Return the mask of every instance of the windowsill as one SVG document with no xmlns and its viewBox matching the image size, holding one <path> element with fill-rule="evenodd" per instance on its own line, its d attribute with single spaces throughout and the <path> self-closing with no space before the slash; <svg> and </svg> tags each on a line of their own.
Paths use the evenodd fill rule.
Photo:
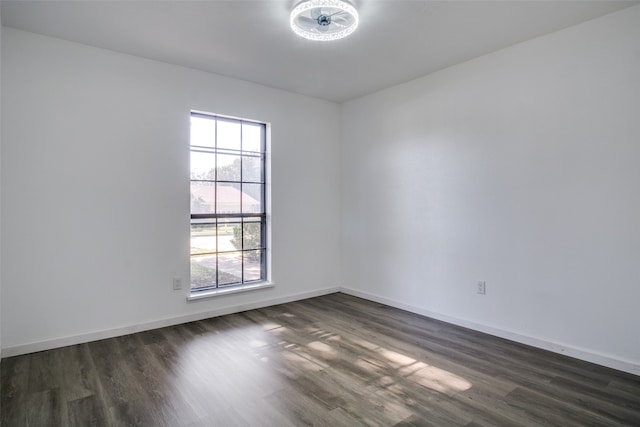
<svg viewBox="0 0 640 427">
<path fill-rule="evenodd" d="M 191 293 L 186 297 L 187 301 L 191 301 L 201 299 L 226 295 L 262 289 L 271 288 L 275 286 L 275 283 L 265 282 L 259 282 L 261 283 L 248 284 L 236 286 L 226 288 L 222 288 L 211 290 Z"/>
</svg>

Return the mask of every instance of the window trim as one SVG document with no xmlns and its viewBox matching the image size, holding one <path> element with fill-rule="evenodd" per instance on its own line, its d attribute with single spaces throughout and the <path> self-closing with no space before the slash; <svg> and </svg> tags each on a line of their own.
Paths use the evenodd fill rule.
<svg viewBox="0 0 640 427">
<path fill-rule="evenodd" d="M 190 183 L 195 181 L 210 182 L 215 187 L 214 194 L 214 208 L 212 213 L 192 213 L 190 208 L 190 230 L 194 224 L 208 224 L 216 227 L 216 240 L 220 220 L 231 220 L 236 219 L 241 228 L 242 242 L 240 249 L 233 251 L 218 251 L 216 246 L 215 254 L 236 252 L 240 254 L 241 260 L 241 274 L 240 281 L 227 284 L 219 284 L 220 271 L 218 267 L 218 260 L 216 256 L 216 282 L 210 286 L 203 286 L 199 288 L 192 288 L 191 273 L 190 274 L 188 300 L 194 300 L 210 297 L 273 287 L 271 280 L 271 240 L 270 189 L 270 124 L 265 122 L 191 110 L 189 118 L 200 117 L 216 121 L 215 130 L 216 143 L 212 146 L 191 145 L 191 137 L 189 143 L 189 152 L 207 152 L 215 155 L 222 154 L 230 154 L 238 156 L 240 160 L 240 176 L 237 181 L 223 180 L 218 181 L 217 156 L 214 165 L 215 174 L 213 179 L 192 179 L 190 173 Z M 262 210 L 258 212 L 242 212 L 243 195 L 240 196 L 240 213 L 217 213 L 217 185 L 227 183 L 237 184 L 242 195 L 242 185 L 251 184 L 261 185 L 261 199 Z M 217 143 L 218 134 L 217 129 L 219 120 L 240 123 L 241 149 L 218 148 Z M 242 138 L 243 126 L 246 123 L 261 125 L 261 151 L 246 151 L 242 149 Z M 244 218 L 253 218 L 261 225 L 260 248 L 245 249 L 244 242 Z M 245 281 L 245 253 L 253 250 L 260 251 L 260 279 Z M 243 181 L 243 160 L 248 157 L 255 157 L 261 160 L 261 181 Z M 194 255 L 202 255 L 190 252 L 190 261 Z"/>
<path fill-rule="evenodd" d="M 189 301 L 193 301 L 212 297 L 228 295 L 245 292 L 271 288 L 275 287 L 275 284 L 269 281 L 265 281 L 261 282 L 251 282 L 247 284 L 227 286 L 222 288 L 216 288 L 209 290 L 190 292 L 186 299 Z"/>
</svg>

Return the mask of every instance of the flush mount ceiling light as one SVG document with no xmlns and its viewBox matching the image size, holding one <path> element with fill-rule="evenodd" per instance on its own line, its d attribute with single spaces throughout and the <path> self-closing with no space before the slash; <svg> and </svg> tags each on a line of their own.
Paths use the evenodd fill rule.
<svg viewBox="0 0 640 427">
<path fill-rule="evenodd" d="M 359 22 L 359 17 L 355 8 L 347 2 L 339 0 L 307 0 L 297 5 L 292 11 L 290 15 L 290 25 L 294 32 L 300 36 L 311 40 L 328 41 L 340 39 L 349 35 L 355 31 Z"/>
</svg>

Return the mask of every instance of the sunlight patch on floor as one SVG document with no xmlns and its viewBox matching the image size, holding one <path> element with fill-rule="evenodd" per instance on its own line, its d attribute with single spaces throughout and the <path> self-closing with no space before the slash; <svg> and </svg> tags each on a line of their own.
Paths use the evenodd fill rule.
<svg viewBox="0 0 640 427">
<path fill-rule="evenodd" d="M 268 331 L 269 332 L 276 335 L 277 336 L 281 336 L 281 334 L 285 333 L 289 330 L 285 327 L 277 327 L 279 328 L 275 328 Z M 280 342 L 279 344 L 281 344 Z"/>
<path fill-rule="evenodd" d="M 377 349 L 379 347 L 378 345 L 362 339 L 356 337 L 352 337 L 350 340 L 356 344 L 364 348 L 371 350 Z"/>
<path fill-rule="evenodd" d="M 315 341 L 308 344 L 306 346 L 313 350 L 322 353 L 323 358 L 335 358 L 337 355 L 337 351 L 330 346 L 322 342 L 318 341 Z"/>
<path fill-rule="evenodd" d="M 400 352 L 389 349 L 359 337 L 351 336 L 347 342 L 375 352 L 379 357 L 365 358 L 358 358 L 351 362 L 356 367 L 375 375 L 381 375 L 377 381 L 378 385 L 395 394 L 401 395 L 403 386 L 397 381 L 400 377 L 439 393 L 450 395 L 468 390 L 473 384 L 462 377 L 443 369 L 428 364 Z M 302 346 L 283 341 L 278 343 L 285 351 L 281 352 L 285 361 L 294 363 L 305 370 L 318 371 L 331 367 L 331 360 L 339 358 L 339 351 L 327 343 L 343 340 L 340 335 L 312 325 L 305 328 L 306 332 L 317 339 Z M 284 327 L 270 331 L 280 334 Z M 257 346 L 267 343 L 255 341 L 251 344 Z"/>
<path fill-rule="evenodd" d="M 253 339 L 249 342 L 250 347 L 255 348 L 263 347 L 267 345 L 267 342 L 261 340 Z"/>
<path fill-rule="evenodd" d="M 376 351 L 380 354 L 387 359 L 394 368 L 398 368 L 415 363 L 416 361 L 415 359 L 411 358 L 400 353 L 383 348 L 378 348 Z"/>
<path fill-rule="evenodd" d="M 282 327 L 282 325 L 274 322 L 266 321 L 265 322 L 261 324 L 262 329 L 267 331 L 275 329 Z"/>
<path fill-rule="evenodd" d="M 463 378 L 448 371 L 432 366 L 427 366 L 407 376 L 406 378 L 430 389 L 449 395 L 468 390 L 472 387 L 471 383 Z"/>
<path fill-rule="evenodd" d="M 355 365 L 366 370 L 370 372 L 379 373 L 383 372 L 383 368 L 368 361 L 361 358 L 360 358 L 355 361 Z"/>
</svg>

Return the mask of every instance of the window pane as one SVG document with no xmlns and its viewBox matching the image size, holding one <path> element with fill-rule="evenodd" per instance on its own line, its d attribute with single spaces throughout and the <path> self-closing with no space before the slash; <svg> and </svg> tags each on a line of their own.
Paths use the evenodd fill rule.
<svg viewBox="0 0 640 427">
<path fill-rule="evenodd" d="M 217 180 L 222 181 L 240 181 L 241 178 L 240 171 L 241 160 L 239 155 L 233 155 L 217 154 Z"/>
<path fill-rule="evenodd" d="M 243 201 L 242 209 L 243 213 L 260 213 L 264 211 L 263 201 L 263 197 L 262 197 L 264 185 L 262 184 L 243 184 L 242 188 L 243 192 L 243 196 L 242 203 Z"/>
<path fill-rule="evenodd" d="M 217 250 L 216 239 L 216 224 L 192 224 L 191 229 L 191 249 L 190 251 L 191 255 L 205 254 L 214 252 Z"/>
<path fill-rule="evenodd" d="M 219 221 L 218 228 L 218 243 L 219 251 L 225 252 L 226 251 L 232 251 L 241 250 L 241 240 L 240 231 L 241 224 L 238 222 L 232 222 L 220 223 Z"/>
<path fill-rule="evenodd" d="M 216 255 L 208 255 L 204 256 L 191 256 L 191 289 L 207 287 L 216 287 Z"/>
<path fill-rule="evenodd" d="M 262 224 L 259 222 L 245 222 L 243 226 L 244 226 L 244 231 L 243 236 L 244 246 L 242 249 L 246 250 L 249 249 L 259 249 L 263 247 L 262 240 Z"/>
<path fill-rule="evenodd" d="M 262 251 L 258 250 L 254 251 L 250 251 L 244 252 L 244 278 L 245 282 L 250 281 L 258 280 L 262 279 L 261 274 L 262 267 L 261 256 Z"/>
<path fill-rule="evenodd" d="M 227 120 L 218 118 L 217 125 L 217 148 L 240 150 L 241 148 L 241 126 L 240 122 Z"/>
<path fill-rule="evenodd" d="M 200 179 L 215 180 L 215 154 L 205 152 L 191 151 L 190 168 L 191 171 L 190 176 L 191 179 Z"/>
<path fill-rule="evenodd" d="M 224 213 L 240 213 L 240 198 L 241 200 L 240 184 L 218 183 L 217 186 L 217 213 L 221 214 Z"/>
<path fill-rule="evenodd" d="M 248 123 L 244 122 L 242 126 L 242 136 L 243 140 L 242 143 L 242 150 L 246 151 L 263 152 L 264 150 L 262 146 L 264 127 L 264 125 L 252 123 Z"/>
<path fill-rule="evenodd" d="M 191 213 L 194 214 L 213 213 L 215 208 L 215 183 L 207 182 L 191 181 Z"/>
<path fill-rule="evenodd" d="M 242 281 L 242 252 L 234 252 L 230 253 L 218 253 L 218 266 L 219 270 L 218 285 L 221 286 L 238 283 Z"/>
<path fill-rule="evenodd" d="M 262 161 L 260 157 L 247 156 L 243 156 L 242 163 L 242 180 L 245 182 L 263 182 Z"/>
<path fill-rule="evenodd" d="M 191 123 L 190 144 L 192 145 L 206 147 L 215 147 L 216 125 L 216 121 L 213 117 L 211 119 L 198 116 L 191 116 Z"/>
</svg>

